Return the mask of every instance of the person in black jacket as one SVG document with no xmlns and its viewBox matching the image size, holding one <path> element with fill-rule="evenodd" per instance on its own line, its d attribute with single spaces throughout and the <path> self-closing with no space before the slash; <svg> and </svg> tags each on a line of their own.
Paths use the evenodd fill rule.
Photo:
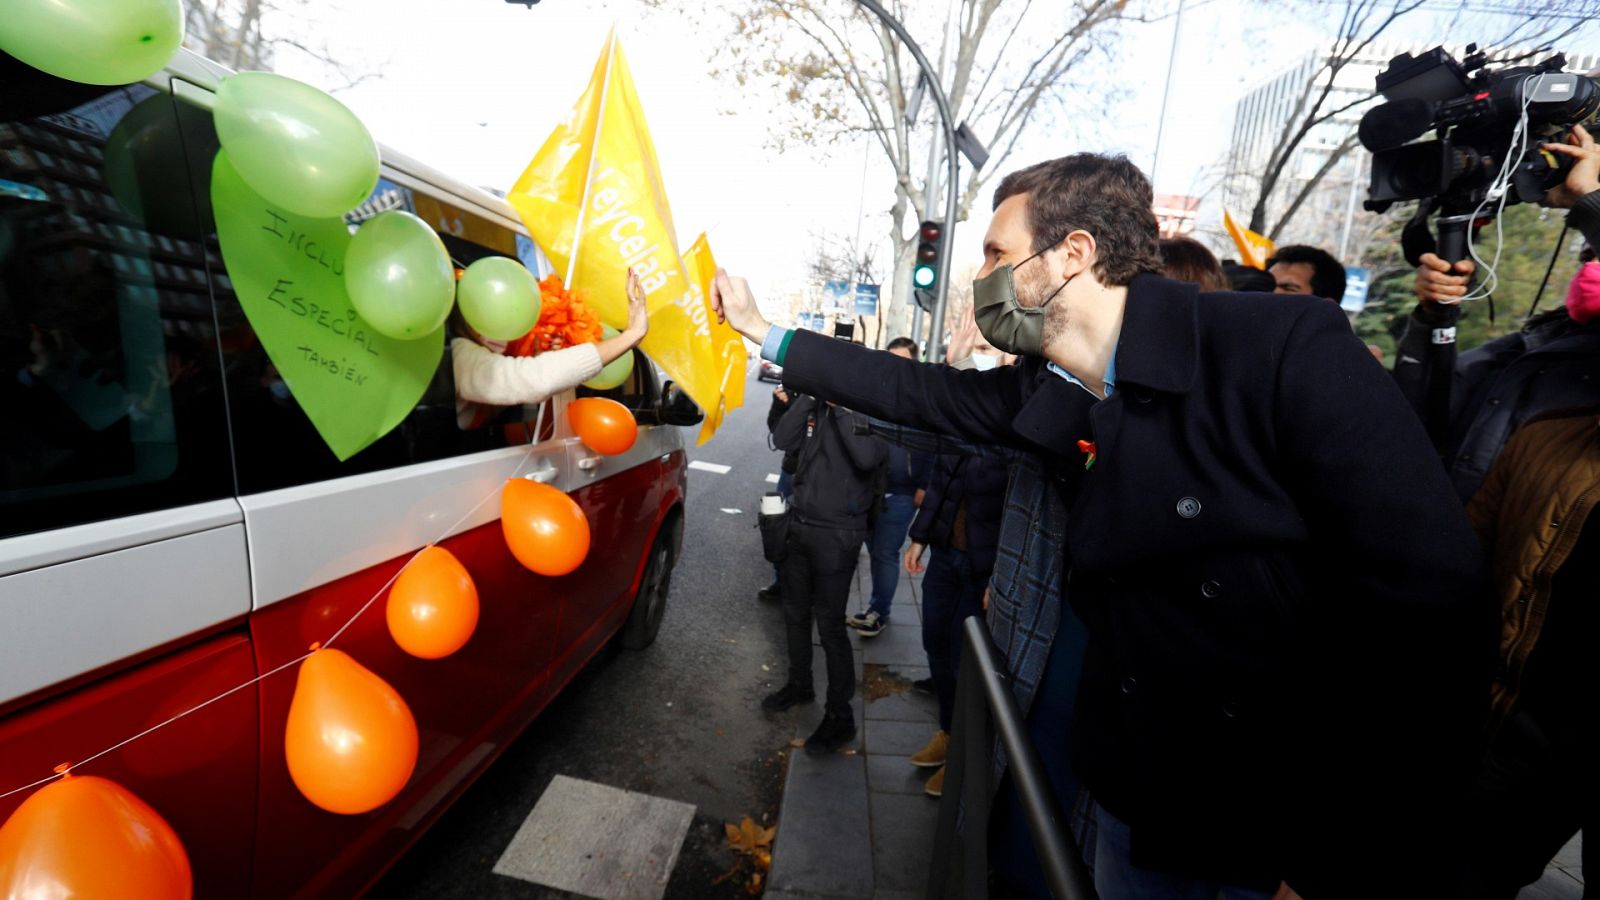
<svg viewBox="0 0 1600 900">
<path fill-rule="evenodd" d="M 1448 393 L 1447 421 L 1429 424 L 1435 431 L 1435 444 L 1463 503 L 1476 492 L 1503 446 L 1521 424 L 1542 413 L 1587 407 L 1600 402 L 1600 323 L 1576 322 L 1565 309 L 1557 309 L 1529 320 L 1521 330 L 1494 340 L 1456 357 Z M 1433 388 L 1429 374 L 1437 354 L 1454 357 L 1455 307 L 1469 291 L 1475 265 L 1468 259 L 1452 266 L 1432 253 L 1422 254 L 1414 289 L 1420 301 L 1409 318 L 1397 348 L 1394 377 L 1419 414 L 1426 415 Z M 1600 146 L 1582 126 L 1574 127 L 1570 144 L 1549 144 L 1545 147 L 1576 159 L 1564 183 L 1548 193 L 1545 205 L 1570 209 L 1567 224 L 1582 234 L 1591 247 L 1600 247 Z"/>
<path fill-rule="evenodd" d="M 910 527 L 911 543 L 904 555 L 904 569 L 913 574 L 922 574 L 922 638 L 939 704 L 939 728 L 927 746 L 909 759 L 914 766 L 938 768 L 924 785 L 927 795 L 942 796 L 944 769 L 953 717 L 957 675 L 962 645 L 962 622 L 983 612 L 983 595 L 993 569 L 1008 472 L 1003 458 L 973 455 L 943 455 L 936 460 L 923 503 Z M 924 566 L 923 556 L 931 549 L 931 560 Z"/>
<path fill-rule="evenodd" d="M 808 753 L 833 752 L 848 743 L 856 734 L 851 702 L 855 689 L 855 655 L 846 633 L 845 614 L 849 589 L 869 527 L 869 511 L 877 501 L 876 476 L 886 457 L 886 444 L 868 435 L 865 417 L 806 396 L 793 397 L 772 436 L 776 449 L 797 454 L 787 543 L 780 574 L 789 663 L 788 681 L 762 701 L 763 708 L 776 712 L 816 699 L 812 683 L 812 630 L 814 622 L 826 659 L 828 683 L 824 718 L 804 745 Z"/>
<path fill-rule="evenodd" d="M 796 452 L 782 452 L 779 478 L 776 485 L 776 492 L 782 497 L 786 504 L 791 500 L 793 492 L 793 480 L 796 462 Z M 767 426 L 770 439 L 776 432 L 779 423 L 790 404 L 790 396 L 781 385 L 773 390 L 773 397 L 767 416 Z M 779 600 L 781 596 L 781 564 L 773 563 L 774 582 L 757 593 L 760 600 L 771 602 Z M 777 449 L 774 445 L 771 449 Z"/>
<path fill-rule="evenodd" d="M 962 373 L 767 325 L 744 280 L 717 273 L 713 309 L 783 366 L 785 385 L 912 428 L 1008 446 L 1038 457 L 1046 474 L 1006 503 L 1028 506 L 1041 491 L 1058 491 L 1069 510 L 1049 573 L 1088 629 L 1083 657 L 1050 659 L 1064 610 L 1039 609 L 1047 584 L 993 577 L 989 621 L 1008 623 L 1003 649 L 1020 706 L 1047 704 L 1045 691 L 1073 691 L 1072 766 L 1096 801 L 1095 879 L 1102 900 L 1199 896 L 1341 898 L 1457 896 L 1451 829 L 1468 779 L 1494 647 L 1494 621 L 1476 541 L 1419 424 L 1387 373 L 1374 363 L 1336 304 L 1314 298 L 1208 293 L 1161 277 L 1150 183 L 1126 158 L 1080 153 L 1010 174 L 998 186 L 975 294 L 978 323 L 993 346 L 1023 355 L 1018 367 Z M 1001 551 L 1028 555 L 1037 534 Z"/>
</svg>

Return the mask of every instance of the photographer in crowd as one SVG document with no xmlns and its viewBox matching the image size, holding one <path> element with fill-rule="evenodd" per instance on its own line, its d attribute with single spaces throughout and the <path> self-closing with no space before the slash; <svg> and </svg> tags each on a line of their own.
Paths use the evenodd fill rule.
<svg viewBox="0 0 1600 900">
<path fill-rule="evenodd" d="M 1533 318 L 1521 330 L 1461 354 L 1456 360 L 1449 395 L 1448 423 L 1436 443 L 1461 500 L 1472 497 L 1505 443 L 1522 423 L 1543 412 L 1581 407 L 1600 402 L 1600 324 L 1582 302 L 1587 293 L 1579 292 L 1564 307 Z M 1430 252 L 1422 255 L 1414 287 L 1419 301 L 1398 344 L 1394 376 L 1419 413 L 1425 409 L 1432 387 L 1429 376 L 1434 354 L 1456 352 L 1454 343 L 1435 343 L 1434 331 L 1455 321 L 1450 308 L 1469 293 L 1475 268 L 1470 259 L 1451 265 Z M 1545 205 L 1570 209 L 1567 224 L 1583 235 L 1591 248 L 1600 246 L 1600 146 L 1583 126 L 1575 126 L 1567 143 L 1547 143 L 1544 148 L 1575 160 L 1564 183 L 1547 193 Z"/>
<path fill-rule="evenodd" d="M 763 709 L 776 713 L 814 700 L 812 631 L 814 626 L 826 657 L 827 687 L 824 717 L 804 745 L 808 754 L 837 751 L 854 738 L 856 731 L 851 702 L 856 689 L 854 652 L 846 632 L 845 612 L 862 545 L 870 533 L 870 512 L 878 501 L 878 478 L 887 456 L 887 444 L 869 435 L 865 417 L 814 397 L 793 396 L 772 435 L 776 449 L 797 455 L 785 554 L 780 565 L 781 599 L 785 619 L 789 669 L 785 685 L 762 700 Z"/>
<path fill-rule="evenodd" d="M 1095 879 L 1102 900 L 1158 900 L 1227 894 L 1230 898 L 1454 896 L 1421 861 L 1446 858 L 1459 791 L 1470 771 L 1492 640 L 1475 539 L 1418 423 L 1389 377 L 1373 363 L 1337 305 L 1320 300 L 1211 293 L 1161 277 L 1150 182 L 1126 158 L 1080 153 L 1014 172 L 998 186 L 974 298 L 978 324 L 991 345 L 1023 356 L 1019 365 L 978 373 L 919 363 L 765 323 L 745 282 L 719 271 L 712 294 L 716 311 L 784 368 L 785 384 L 891 421 L 980 443 L 1006 445 L 1038 459 L 1010 489 L 988 613 L 1021 708 L 1062 706 L 1044 692 L 1077 696 L 1071 721 L 1072 767 L 1096 800 Z M 1050 658 L 1068 615 L 1050 596 L 1064 597 L 1088 628 L 1081 659 Z M 1055 507 L 1060 527 L 1012 522 L 1011 513 Z"/>
</svg>

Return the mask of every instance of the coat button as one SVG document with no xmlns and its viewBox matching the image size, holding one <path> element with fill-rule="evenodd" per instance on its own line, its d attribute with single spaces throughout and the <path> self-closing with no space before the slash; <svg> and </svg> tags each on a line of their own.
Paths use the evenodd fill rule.
<svg viewBox="0 0 1600 900">
<path fill-rule="evenodd" d="M 1131 695 L 1135 690 L 1137 686 L 1137 679 L 1131 676 L 1123 678 L 1121 685 L 1121 692 L 1125 695 Z"/>
<path fill-rule="evenodd" d="M 1221 586 L 1219 582 L 1215 580 L 1207 580 L 1202 584 L 1200 589 L 1203 596 L 1209 599 L 1213 599 L 1219 596 L 1221 592 Z"/>
<path fill-rule="evenodd" d="M 1187 519 L 1195 518 L 1201 512 L 1201 503 L 1196 499 L 1192 497 L 1184 497 L 1176 504 L 1176 510 L 1180 517 Z"/>
</svg>

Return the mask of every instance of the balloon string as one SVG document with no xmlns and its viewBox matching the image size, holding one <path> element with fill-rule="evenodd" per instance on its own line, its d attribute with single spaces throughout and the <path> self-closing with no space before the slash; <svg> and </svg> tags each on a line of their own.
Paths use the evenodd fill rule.
<svg viewBox="0 0 1600 900">
<path fill-rule="evenodd" d="M 316 651 L 312 650 L 183 711 L 124 740 L 83 759 L 60 767 L 51 775 L 0 794 L 1 800 L 46 784 L 63 777 L 79 767 L 103 757 L 240 691 L 256 685 L 262 681 L 302 662 Z M 365 613 L 423 550 L 419 549 L 330 637 L 321 643 L 321 647 L 329 646 Z M 547 403 L 541 403 L 536 416 L 534 432 L 528 448 L 509 478 L 516 478 L 531 458 L 538 442 Z M 498 487 L 486 495 L 443 532 L 429 547 L 450 536 L 453 531 L 504 488 Z"/>
</svg>

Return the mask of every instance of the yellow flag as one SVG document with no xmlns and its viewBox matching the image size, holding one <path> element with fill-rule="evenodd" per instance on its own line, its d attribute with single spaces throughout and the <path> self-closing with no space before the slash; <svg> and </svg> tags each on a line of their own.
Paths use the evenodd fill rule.
<svg viewBox="0 0 1600 900">
<path fill-rule="evenodd" d="M 626 317 L 625 279 L 629 268 L 638 273 L 647 298 L 651 327 L 642 349 L 707 412 L 699 442 L 709 439 L 727 412 L 743 404 L 744 344 L 732 329 L 716 323 L 709 304 L 710 278 L 716 267 L 703 237 L 691 249 L 691 258 L 681 257 L 653 143 L 620 43 L 613 30 L 596 65 L 589 84 L 563 123 L 554 130 L 507 196 L 568 287 L 580 291 L 603 321 L 620 328 Z M 728 374 L 735 355 L 737 374 Z"/>
<path fill-rule="evenodd" d="M 1272 240 L 1239 225 L 1227 210 L 1224 210 L 1224 224 L 1239 251 L 1242 264 L 1258 269 L 1265 269 L 1267 260 L 1275 253 L 1275 245 Z"/>
</svg>

